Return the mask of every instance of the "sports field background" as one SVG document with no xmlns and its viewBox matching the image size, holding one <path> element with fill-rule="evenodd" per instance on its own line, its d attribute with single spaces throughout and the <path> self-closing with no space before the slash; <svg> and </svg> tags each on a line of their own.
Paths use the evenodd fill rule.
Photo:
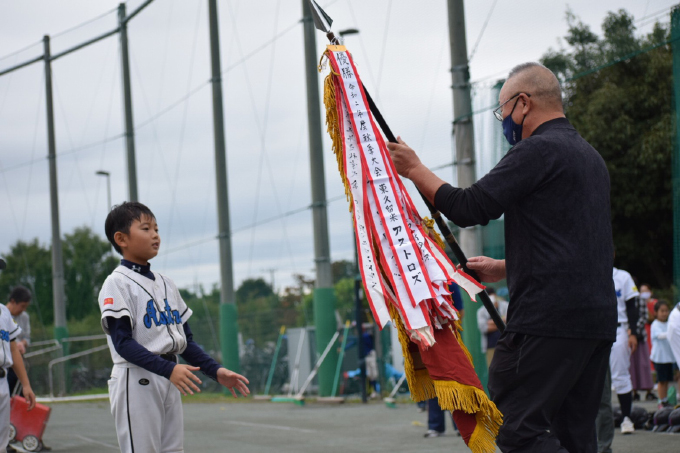
<svg viewBox="0 0 680 453">
<path fill-rule="evenodd" d="M 212 403 L 207 394 L 196 397 L 184 397 L 185 451 L 189 453 L 230 452 L 413 452 L 421 451 L 462 453 L 470 451 L 452 429 L 450 418 L 447 416 L 447 431 L 445 437 L 425 439 L 423 435 L 427 428 L 427 413 L 418 412 L 415 403 L 399 403 L 395 409 L 387 408 L 383 402 L 375 401 L 365 405 L 351 402 L 339 405 L 331 405 L 308 402 L 302 407 L 289 403 L 279 403 L 247 401 L 218 396 Z M 49 424 L 43 441 L 56 452 L 84 453 L 118 451 L 114 425 L 107 400 L 98 402 L 54 404 Z M 614 444 L 615 453 L 668 453 L 680 451 L 680 434 L 662 434 L 640 431 L 624 437 L 617 431 Z M 635 403 L 651 411 L 654 403 Z"/>
</svg>

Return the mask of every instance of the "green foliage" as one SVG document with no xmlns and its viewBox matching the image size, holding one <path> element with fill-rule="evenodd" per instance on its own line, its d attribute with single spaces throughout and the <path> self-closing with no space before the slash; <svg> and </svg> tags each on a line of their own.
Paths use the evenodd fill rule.
<svg viewBox="0 0 680 453">
<path fill-rule="evenodd" d="M 563 83 L 566 115 L 579 132 L 603 157 L 610 173 L 613 234 L 617 253 L 616 264 L 642 280 L 649 281 L 654 287 L 667 287 L 671 284 L 672 261 L 672 206 L 671 179 L 672 123 L 672 92 L 673 82 L 671 48 L 667 44 L 648 51 L 643 51 L 668 39 L 668 30 L 657 24 L 652 33 L 642 37 L 636 37 L 633 17 L 623 10 L 608 13 L 603 23 L 603 38 L 598 37 L 572 14 L 568 12 L 569 33 L 565 40 L 571 47 L 557 51 L 550 49 L 541 61 L 556 73 Z M 629 59 L 613 64 L 616 60 L 633 54 Z"/>
<path fill-rule="evenodd" d="M 108 242 L 98 237 L 88 227 L 81 227 L 70 234 L 66 234 L 62 241 L 62 247 L 64 262 L 64 278 L 67 316 L 70 321 L 82 319 L 92 313 L 98 313 L 97 300 L 99 289 L 107 276 L 117 265 L 118 259 L 109 254 L 110 246 Z M 51 247 L 41 245 L 36 238 L 32 242 L 17 241 L 6 256 L 7 269 L 0 273 L 0 294 L 7 299 L 12 287 L 20 284 L 28 287 L 33 293 L 33 298 L 28 310 L 34 325 L 39 324 L 43 330 L 32 329 L 38 336 L 45 332 L 44 327 L 53 324 L 52 262 Z"/>
<path fill-rule="evenodd" d="M 341 321 L 349 320 L 356 321 L 356 306 L 354 290 L 355 281 L 355 277 L 347 277 L 338 281 L 334 286 L 336 297 L 336 309 L 340 316 Z M 365 296 L 365 291 L 362 283 L 360 287 L 360 297 L 362 308 L 362 322 L 371 322 L 372 316 L 368 302 Z"/>
<path fill-rule="evenodd" d="M 345 260 L 341 260 L 332 262 L 331 266 L 332 276 L 332 280 L 334 285 L 344 278 L 352 277 L 356 274 L 354 262 Z"/>
<path fill-rule="evenodd" d="M 87 227 L 76 228 L 72 234 L 66 234 L 63 243 L 63 251 L 65 275 L 65 286 L 67 302 L 67 315 L 68 319 L 78 320 L 92 313 L 100 313 L 96 302 L 101 286 L 106 278 L 119 263 L 118 258 L 110 254 L 111 247 L 109 243 L 99 237 Z"/>
<path fill-rule="evenodd" d="M 279 297 L 273 291 L 270 285 L 261 278 L 244 280 L 236 292 L 236 300 L 239 314 L 238 318 L 239 330 L 245 340 L 252 339 L 258 343 L 269 341 L 277 337 L 280 325 L 277 316 L 280 306 Z"/>
<path fill-rule="evenodd" d="M 33 323 L 42 319 L 42 324 L 50 323 L 53 318 L 52 293 L 52 274 L 51 253 L 48 247 L 40 245 L 37 238 L 30 242 L 17 241 L 10 249 L 9 253 L 3 256 L 7 263 L 7 268 L 0 273 L 0 294 L 3 299 L 2 303 L 7 302 L 12 288 L 17 285 L 22 285 L 30 289 L 33 294 L 32 301 L 28 309 Z"/>
</svg>

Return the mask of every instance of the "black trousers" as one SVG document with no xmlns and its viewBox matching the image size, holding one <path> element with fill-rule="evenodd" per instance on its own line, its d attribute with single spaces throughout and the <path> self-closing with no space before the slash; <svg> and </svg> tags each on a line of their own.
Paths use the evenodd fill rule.
<svg viewBox="0 0 680 453">
<path fill-rule="evenodd" d="M 499 341 L 489 371 L 488 387 L 492 399 L 503 414 L 504 422 L 497 439 L 497 444 L 503 453 L 597 453 L 595 422 L 609 360 L 612 341 L 542 337 L 509 332 L 505 332 Z"/>
</svg>

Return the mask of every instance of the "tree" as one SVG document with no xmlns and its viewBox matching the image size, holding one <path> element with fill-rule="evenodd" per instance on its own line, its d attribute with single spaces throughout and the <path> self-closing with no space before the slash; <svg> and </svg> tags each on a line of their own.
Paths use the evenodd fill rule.
<svg viewBox="0 0 680 453">
<path fill-rule="evenodd" d="M 67 317 L 74 320 L 81 319 L 91 313 L 99 311 L 97 301 L 100 288 L 106 278 L 118 264 L 118 258 L 109 254 L 110 243 L 100 238 L 91 230 L 87 227 L 75 228 L 74 233 L 66 234 L 62 244 L 64 260 Z"/>
<path fill-rule="evenodd" d="M 280 309 L 279 298 L 273 291 L 270 285 L 261 278 L 256 279 L 247 279 L 243 281 L 236 291 L 236 301 L 239 313 L 238 317 L 239 331 L 246 341 L 252 339 L 255 343 L 260 345 L 277 337 L 280 325 L 278 317 Z"/>
<path fill-rule="evenodd" d="M 624 268 L 639 279 L 664 288 L 670 286 L 672 269 L 672 205 L 671 176 L 672 126 L 672 59 L 670 45 L 649 49 L 668 39 L 669 31 L 657 23 L 650 34 L 636 38 L 633 17 L 624 10 L 608 13 L 602 24 L 604 36 L 600 39 L 568 10 L 567 15 L 569 30 L 566 40 L 570 47 L 557 51 L 550 49 L 541 61 L 556 73 L 563 83 L 566 115 L 577 130 L 603 156 L 610 174 L 612 221 L 617 266 Z"/>
<path fill-rule="evenodd" d="M 37 238 L 30 242 L 18 241 L 10 247 L 10 251 L 5 257 L 7 268 L 0 273 L 0 295 L 3 299 L 2 303 L 7 302 L 12 288 L 18 285 L 22 285 L 30 289 L 34 295 L 28 309 L 30 315 L 43 323 L 51 323 L 53 318 L 52 273 L 51 253 L 48 247 L 40 245 Z"/>
<path fill-rule="evenodd" d="M 87 227 L 81 227 L 66 235 L 62 241 L 64 261 L 64 279 L 67 315 L 69 320 L 79 320 L 94 312 L 98 311 L 97 300 L 99 289 L 105 279 L 116 266 L 119 258 L 109 255 L 110 246 L 108 242 L 101 239 Z M 33 322 L 48 325 L 53 323 L 52 262 L 50 247 L 39 245 L 38 238 L 30 242 L 17 241 L 10 249 L 10 253 L 6 255 L 7 269 L 0 273 L 0 296 L 7 298 L 12 288 L 17 285 L 27 286 L 33 293 L 33 299 L 29 309 Z"/>
</svg>

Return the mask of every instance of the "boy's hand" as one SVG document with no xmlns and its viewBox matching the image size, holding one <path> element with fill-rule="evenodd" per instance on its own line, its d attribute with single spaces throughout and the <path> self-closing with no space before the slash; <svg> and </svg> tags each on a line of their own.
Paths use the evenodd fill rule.
<svg viewBox="0 0 680 453">
<path fill-rule="evenodd" d="M 35 406 L 36 402 L 36 398 L 34 393 L 31 387 L 29 385 L 28 387 L 24 386 L 22 390 L 24 398 L 25 398 L 28 403 L 28 411 L 32 410 Z"/>
<path fill-rule="evenodd" d="M 238 397 L 234 389 L 237 389 L 244 397 L 251 393 L 246 384 L 249 384 L 248 379 L 241 375 L 222 367 L 217 370 L 217 379 L 220 384 L 229 389 L 234 397 Z"/>
<path fill-rule="evenodd" d="M 184 395 L 190 394 L 192 395 L 196 392 L 200 392 L 200 389 L 193 382 L 200 384 L 203 382 L 191 371 L 197 371 L 201 368 L 183 364 L 176 364 L 169 379 L 176 388 Z"/>
</svg>

